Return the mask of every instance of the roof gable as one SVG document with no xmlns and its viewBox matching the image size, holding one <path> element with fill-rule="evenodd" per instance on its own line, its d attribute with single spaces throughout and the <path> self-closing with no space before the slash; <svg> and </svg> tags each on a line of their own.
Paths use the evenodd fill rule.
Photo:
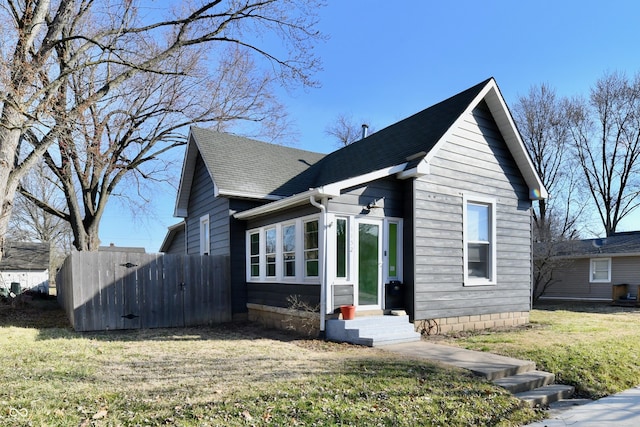
<svg viewBox="0 0 640 427">
<path fill-rule="evenodd" d="M 313 183 L 312 176 L 303 173 L 322 158 L 324 154 L 254 140 L 238 136 L 195 127 L 191 127 L 178 193 L 175 216 L 186 216 L 190 188 L 193 180 L 197 155 L 200 154 L 214 184 L 215 195 L 272 200 L 277 200 L 308 189 Z"/>
<path fill-rule="evenodd" d="M 27 242 L 17 242 L 7 241 L 5 245 L 3 258 L 0 262 L 0 271 L 40 271 L 49 270 L 50 252 L 49 244 L 45 243 Z"/>
<path fill-rule="evenodd" d="M 402 180 L 429 172 L 429 163 L 467 114 L 485 101 L 529 189 L 531 199 L 547 198 L 547 194 L 494 79 L 490 78 L 422 111 L 372 134 L 368 137 L 326 155 L 261 142 L 233 135 L 192 128 L 185 158 L 176 208 L 176 216 L 186 216 L 188 197 L 197 152 L 201 153 L 214 184 L 217 195 L 277 200 L 298 195 L 291 201 L 299 204 L 310 189 L 318 190 L 312 194 L 329 196 L 348 186 L 366 179 L 374 179 L 395 174 Z M 273 206 L 288 207 L 286 201 Z"/>
</svg>

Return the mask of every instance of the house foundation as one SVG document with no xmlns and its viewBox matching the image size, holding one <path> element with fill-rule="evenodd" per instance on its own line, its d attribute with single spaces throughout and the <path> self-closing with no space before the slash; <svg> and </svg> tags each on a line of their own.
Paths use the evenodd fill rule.
<svg viewBox="0 0 640 427">
<path fill-rule="evenodd" d="M 430 335 L 443 334 L 454 332 L 470 331 L 523 325 L 529 323 L 529 312 L 525 311 L 519 311 L 515 312 L 510 312 L 489 314 L 461 316 L 414 321 L 414 326 L 417 332 L 424 332 Z"/>
</svg>

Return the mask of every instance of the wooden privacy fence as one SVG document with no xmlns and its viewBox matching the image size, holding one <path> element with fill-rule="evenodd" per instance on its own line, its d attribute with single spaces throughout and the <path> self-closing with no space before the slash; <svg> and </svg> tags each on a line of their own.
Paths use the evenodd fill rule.
<svg viewBox="0 0 640 427">
<path fill-rule="evenodd" d="M 76 252 L 67 257 L 57 275 L 58 299 L 63 306 L 75 331 L 85 331 L 192 326 L 226 322 L 232 319 L 229 283 L 229 261 L 227 256 L 207 256 L 131 253 L 123 252 Z"/>
</svg>

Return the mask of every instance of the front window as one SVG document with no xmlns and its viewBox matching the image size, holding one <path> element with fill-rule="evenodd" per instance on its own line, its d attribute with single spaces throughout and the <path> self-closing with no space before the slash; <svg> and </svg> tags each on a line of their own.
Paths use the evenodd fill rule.
<svg viewBox="0 0 640 427">
<path fill-rule="evenodd" d="M 317 277 L 319 274 L 319 257 L 318 220 L 304 222 L 304 249 L 305 271 L 305 277 Z"/>
<path fill-rule="evenodd" d="M 496 275 L 495 268 L 495 234 L 494 215 L 495 206 L 494 202 L 465 201 L 464 226 L 465 233 L 464 237 L 465 243 L 465 285 L 494 284 Z"/>
<path fill-rule="evenodd" d="M 296 260 L 296 234 L 295 225 L 287 225 L 282 228 L 283 240 L 283 247 L 282 251 L 283 255 L 284 275 L 286 277 L 296 277 L 296 272 L 295 268 Z"/>
<path fill-rule="evenodd" d="M 277 236 L 275 228 L 271 228 L 266 230 L 265 234 L 266 250 L 266 277 L 276 277 L 276 244 Z"/>
<path fill-rule="evenodd" d="M 250 277 L 260 277 L 260 256 L 259 258 L 260 250 L 260 233 L 251 233 L 250 236 Z"/>
<path fill-rule="evenodd" d="M 311 216 L 279 223 L 271 224 L 246 231 L 246 280 L 256 282 L 275 282 L 282 281 L 302 283 L 317 282 L 319 275 L 319 229 L 317 216 Z"/>
<path fill-rule="evenodd" d="M 611 281 L 611 258 L 600 258 L 598 259 L 591 259 L 590 278 L 590 282 L 597 283 L 606 283 Z"/>
</svg>

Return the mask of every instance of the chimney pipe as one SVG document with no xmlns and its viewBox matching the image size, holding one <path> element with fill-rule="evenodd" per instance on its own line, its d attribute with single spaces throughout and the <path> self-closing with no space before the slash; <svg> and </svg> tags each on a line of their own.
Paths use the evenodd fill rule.
<svg viewBox="0 0 640 427">
<path fill-rule="evenodd" d="M 362 124 L 362 139 L 366 138 L 368 134 L 368 125 L 366 124 Z"/>
</svg>

